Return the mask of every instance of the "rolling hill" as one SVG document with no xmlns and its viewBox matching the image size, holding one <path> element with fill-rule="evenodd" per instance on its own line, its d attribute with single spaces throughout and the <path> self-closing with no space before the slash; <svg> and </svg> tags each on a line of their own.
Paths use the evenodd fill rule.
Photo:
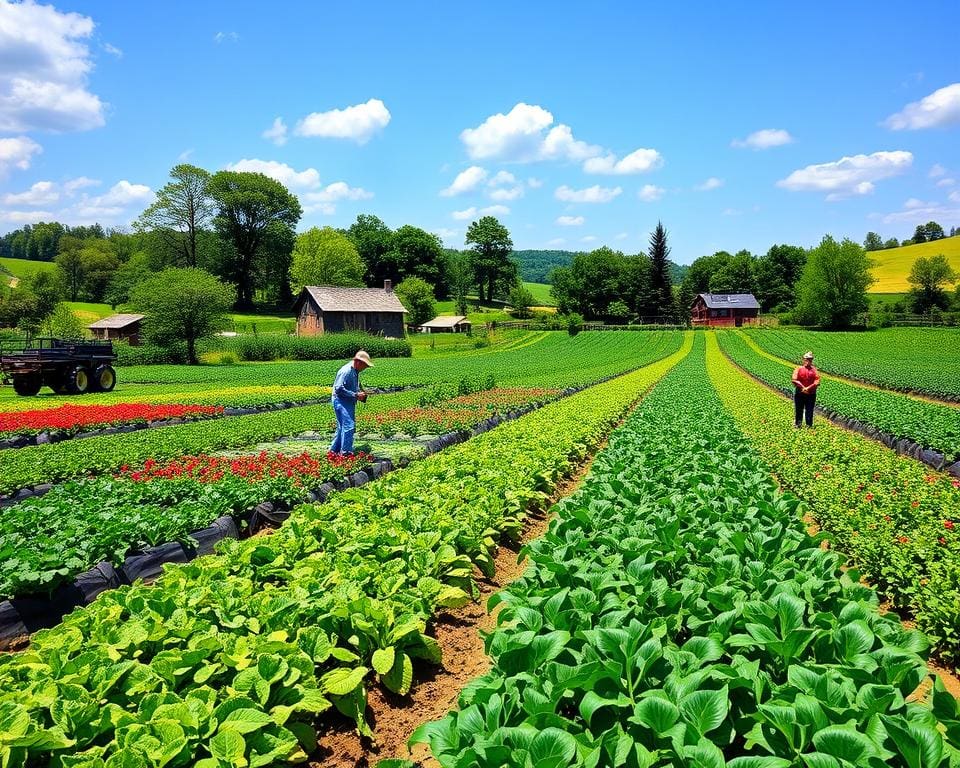
<svg viewBox="0 0 960 768">
<path fill-rule="evenodd" d="M 0 281 L 4 285 L 9 285 L 11 279 L 24 280 L 30 275 L 37 271 L 49 271 L 55 269 L 55 265 L 51 262 L 45 262 L 8 258 L 0 258 Z"/>
<path fill-rule="evenodd" d="M 913 262 L 920 257 L 927 257 L 943 253 L 956 273 L 960 273 L 960 237 L 951 237 L 931 242 L 878 251 L 872 251 L 867 254 L 873 262 L 871 273 L 876 281 L 869 289 L 871 293 L 903 293 L 909 291 L 911 287 L 907 280 Z"/>
</svg>

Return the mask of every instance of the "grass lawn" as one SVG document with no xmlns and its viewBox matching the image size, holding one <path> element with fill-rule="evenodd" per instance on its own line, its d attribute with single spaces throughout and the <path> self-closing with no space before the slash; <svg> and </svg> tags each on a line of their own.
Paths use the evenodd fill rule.
<svg viewBox="0 0 960 768">
<path fill-rule="evenodd" d="M 486 323 L 512 320 L 511 315 L 501 307 L 492 305 L 480 306 L 475 298 L 469 298 L 467 318 L 472 323 L 475 330 L 482 328 Z M 436 301 L 436 315 L 453 315 L 457 314 L 454 301 Z"/>
<path fill-rule="evenodd" d="M 537 306 L 554 306 L 555 303 L 550 293 L 551 286 L 548 284 L 525 282 L 523 284 L 532 294 L 535 300 L 534 303 Z"/>
<path fill-rule="evenodd" d="M 51 262 L 45 262 L 7 258 L 0 258 L 0 277 L 0 281 L 4 285 L 10 285 L 10 275 L 6 274 L 8 271 L 17 280 L 23 280 L 38 271 L 52 271 L 56 266 Z"/>
<path fill-rule="evenodd" d="M 870 288 L 870 292 L 886 294 L 907 292 L 911 287 L 907 280 L 913 262 L 919 258 L 943 254 L 956 272 L 960 273 L 960 237 L 951 237 L 932 242 L 913 245 L 892 249 L 868 252 L 868 257 L 874 262 L 870 272 L 876 281 Z"/>
<path fill-rule="evenodd" d="M 108 304 L 102 303 L 80 302 L 64 302 L 78 318 L 82 324 L 86 325 L 106 317 L 113 315 L 117 312 Z"/>
<path fill-rule="evenodd" d="M 295 330 L 296 320 L 293 315 L 266 315 L 239 313 L 231 313 L 230 318 L 234 327 L 228 329 L 240 334 L 265 333 L 269 334 L 280 333 L 291 333 Z"/>
</svg>

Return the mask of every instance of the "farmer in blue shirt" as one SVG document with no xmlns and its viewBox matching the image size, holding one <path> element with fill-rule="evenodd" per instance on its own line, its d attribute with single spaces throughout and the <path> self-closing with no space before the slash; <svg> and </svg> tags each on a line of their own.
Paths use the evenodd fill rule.
<svg viewBox="0 0 960 768">
<path fill-rule="evenodd" d="M 366 402 L 367 394 L 360 386 L 359 373 L 373 365 L 367 352 L 360 349 L 355 355 L 352 361 L 339 369 L 334 380 L 331 399 L 338 425 L 329 452 L 343 455 L 353 453 L 353 447 L 355 428 L 355 410 L 357 401 Z"/>
</svg>

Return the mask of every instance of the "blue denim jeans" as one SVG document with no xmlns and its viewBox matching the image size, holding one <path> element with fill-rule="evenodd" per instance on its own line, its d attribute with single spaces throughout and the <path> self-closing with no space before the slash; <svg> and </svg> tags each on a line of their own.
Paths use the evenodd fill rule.
<svg viewBox="0 0 960 768">
<path fill-rule="evenodd" d="M 330 451 L 334 453 L 345 454 L 352 454 L 355 430 L 355 402 L 345 403 L 337 399 L 333 399 L 333 406 L 337 422 L 337 426 Z"/>
</svg>

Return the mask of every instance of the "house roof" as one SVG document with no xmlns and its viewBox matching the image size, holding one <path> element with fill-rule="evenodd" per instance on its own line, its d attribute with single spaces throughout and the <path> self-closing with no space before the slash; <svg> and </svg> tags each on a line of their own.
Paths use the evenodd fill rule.
<svg viewBox="0 0 960 768">
<path fill-rule="evenodd" d="M 305 286 L 295 303 L 295 310 L 298 310 L 306 295 L 310 295 L 323 312 L 387 312 L 406 313 L 406 310 L 394 292 L 378 288 L 355 288 L 332 286 Z"/>
<path fill-rule="evenodd" d="M 145 317 L 141 314 L 116 314 L 97 321 L 87 326 L 88 329 L 121 329 L 127 327 L 140 321 Z"/>
<path fill-rule="evenodd" d="M 461 323 L 471 324 L 469 320 L 464 316 L 438 316 L 428 322 L 424 323 L 422 327 L 431 328 L 451 328 Z"/>
<path fill-rule="evenodd" d="M 723 294 L 701 293 L 697 295 L 703 298 L 707 307 L 711 309 L 726 308 L 755 309 L 759 309 L 760 306 L 756 298 L 751 293 L 739 294 Z"/>
</svg>

